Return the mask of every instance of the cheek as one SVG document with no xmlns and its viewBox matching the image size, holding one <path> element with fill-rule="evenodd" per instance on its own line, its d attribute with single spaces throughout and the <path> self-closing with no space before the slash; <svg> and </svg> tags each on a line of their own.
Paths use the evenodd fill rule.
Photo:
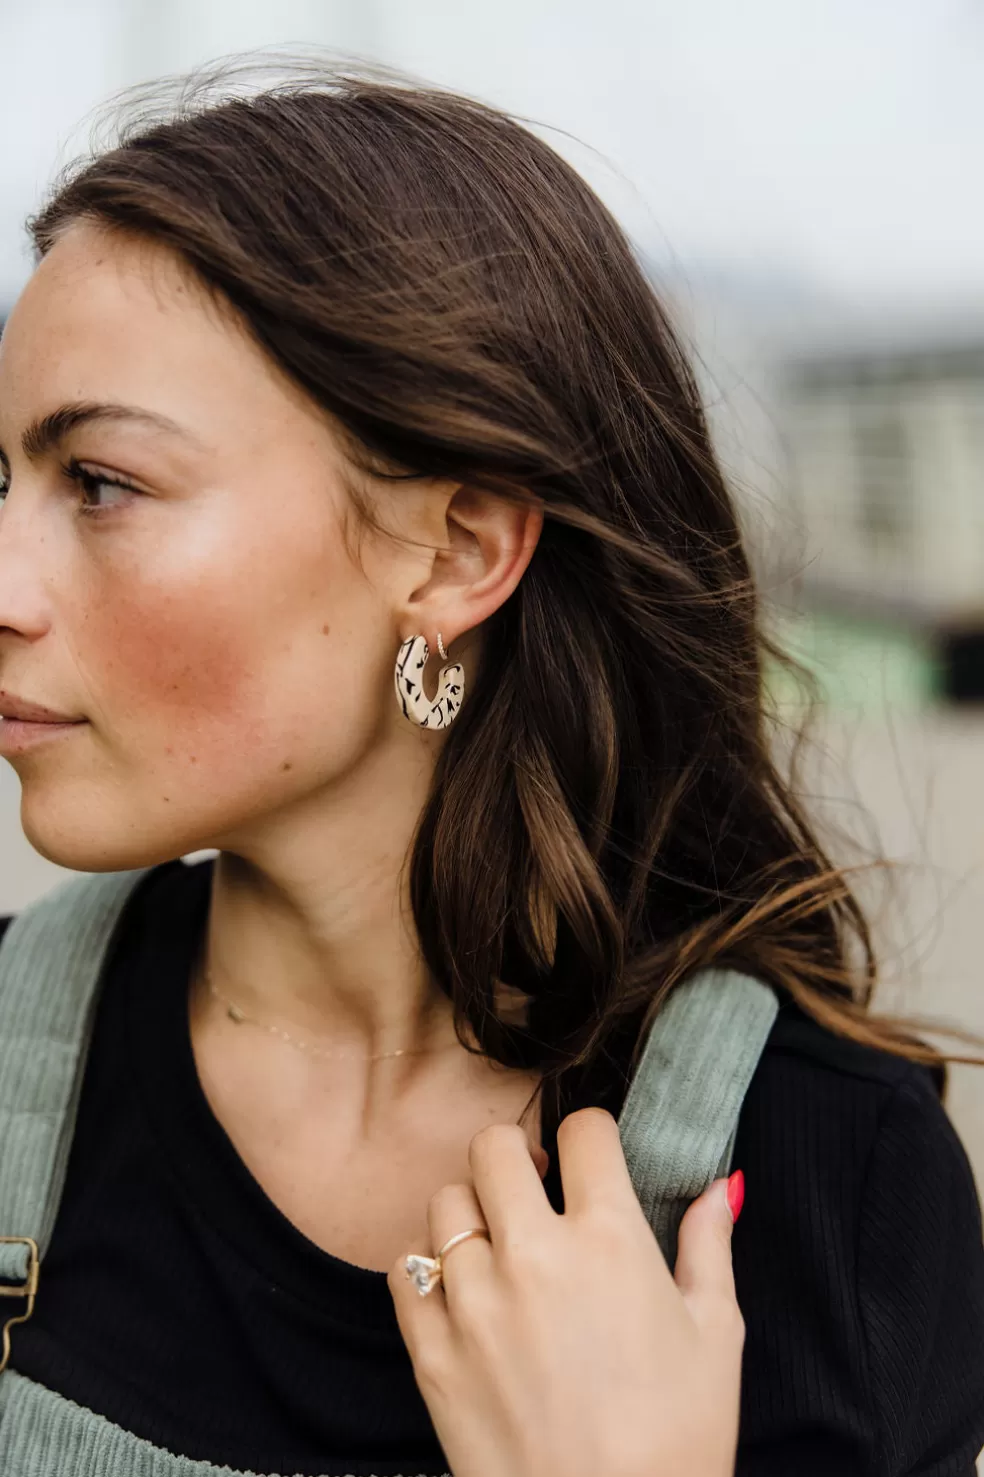
<svg viewBox="0 0 984 1477">
<path fill-rule="evenodd" d="M 262 631 L 251 608 L 240 605 L 202 614 L 201 604 L 189 595 L 169 596 L 145 592 L 126 598 L 117 588 L 112 602 L 99 602 L 84 624 L 78 657 L 94 700 L 93 722 L 110 736 L 123 739 L 138 730 L 158 753 L 195 756 L 203 743 L 228 742 L 234 732 L 237 743 L 253 746 L 261 737 L 256 689 L 262 665 Z"/>
<path fill-rule="evenodd" d="M 273 559 L 221 587 L 211 584 L 205 599 L 191 583 L 160 585 L 114 573 L 111 600 L 99 590 L 87 590 L 85 622 L 79 625 L 76 655 L 98 740 L 125 769 L 176 796 L 167 781 L 177 776 L 196 795 L 237 803 L 236 796 L 280 793 L 280 787 L 320 781 L 352 760 L 353 752 L 373 741 L 380 699 L 385 702 L 390 690 L 367 655 L 376 645 L 378 616 L 364 587 L 322 561 L 312 569 L 292 549 L 288 560 Z M 292 578 L 271 574 L 270 566 L 291 568 Z M 358 631 L 361 646 L 356 652 L 348 635 Z M 388 651 L 384 635 L 378 648 Z"/>
</svg>

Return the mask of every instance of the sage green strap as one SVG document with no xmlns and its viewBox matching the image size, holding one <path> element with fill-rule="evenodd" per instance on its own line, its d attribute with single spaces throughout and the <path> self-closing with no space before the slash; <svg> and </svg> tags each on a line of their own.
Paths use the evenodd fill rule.
<svg viewBox="0 0 984 1477">
<path fill-rule="evenodd" d="M 675 1265 L 678 1224 L 688 1204 L 730 1168 L 742 1102 L 778 1011 L 778 997 L 772 988 L 749 976 L 730 970 L 704 970 L 674 989 L 657 1014 L 619 1116 L 620 1140 L 637 1195 L 671 1268 Z"/>
<path fill-rule="evenodd" d="M 35 1238 L 43 1256 L 52 1227 L 67 1162 L 100 972 L 109 940 L 127 897 L 148 869 L 72 876 L 26 907 L 9 924 L 0 947 L 0 1235 Z M 0 1243 L 0 1278 L 11 1282 L 26 1279 L 30 1250 L 22 1243 Z"/>
<path fill-rule="evenodd" d="M 0 1477 L 260 1477 L 256 1473 L 172 1453 L 113 1424 L 104 1417 L 32 1381 L 15 1370 L 8 1370 L 0 1381 Z M 419 1477 L 416 1468 L 408 1466 L 405 1477 Z"/>
</svg>

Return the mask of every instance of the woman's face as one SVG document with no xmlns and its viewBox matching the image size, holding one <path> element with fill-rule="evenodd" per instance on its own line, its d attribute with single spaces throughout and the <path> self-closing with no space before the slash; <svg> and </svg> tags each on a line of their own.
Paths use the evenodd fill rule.
<svg viewBox="0 0 984 1477">
<path fill-rule="evenodd" d="M 402 722 L 392 692 L 392 667 L 403 632 L 387 587 L 393 557 L 368 539 L 356 559 L 339 442 L 318 410 L 205 294 L 167 249 L 74 225 L 41 263 L 11 314 L 0 345 L 0 488 L 0 694 L 24 698 L 87 721 L 22 754 L 9 756 L 22 781 L 22 825 L 36 849 L 58 863 L 83 870 L 124 869 L 228 842 L 253 821 L 328 786 Z M 72 419 L 75 410 L 110 406 L 124 412 Z M 43 421 L 65 407 L 73 411 L 53 426 Z"/>
</svg>

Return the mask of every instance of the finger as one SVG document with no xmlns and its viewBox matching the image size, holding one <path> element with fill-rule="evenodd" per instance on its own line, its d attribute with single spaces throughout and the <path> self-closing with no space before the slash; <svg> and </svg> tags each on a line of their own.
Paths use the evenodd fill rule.
<svg viewBox="0 0 984 1477">
<path fill-rule="evenodd" d="M 616 1120 L 604 1109 L 589 1107 L 569 1114 L 560 1123 L 557 1133 L 557 1147 L 563 1190 L 565 1213 L 577 1215 L 590 1209 L 592 1205 L 603 1201 L 641 1210 L 626 1163 Z"/>
<path fill-rule="evenodd" d="M 399 1327 L 414 1366 L 415 1373 L 420 1383 L 433 1378 L 435 1371 L 449 1367 L 452 1356 L 452 1334 L 447 1305 L 439 1286 L 422 1297 L 406 1273 L 406 1253 L 403 1253 L 392 1266 L 387 1276 Z M 430 1257 L 430 1248 L 416 1246 L 409 1249 Z"/>
<path fill-rule="evenodd" d="M 737 1309 L 732 1253 L 733 1220 L 727 1197 L 729 1179 L 723 1178 L 714 1181 L 687 1209 L 680 1224 L 674 1278 L 678 1287 L 698 1321 L 705 1315 L 717 1316 L 731 1307 Z"/>
<path fill-rule="evenodd" d="M 475 1191 L 490 1231 L 493 1246 L 509 1237 L 526 1234 L 541 1226 L 545 1218 L 554 1216 L 532 1155 L 528 1135 L 518 1124 L 499 1123 L 487 1126 L 472 1137 L 469 1148 L 469 1160 Z"/>
<path fill-rule="evenodd" d="M 434 1256 L 446 1242 L 463 1231 L 475 1228 L 489 1228 L 473 1186 L 463 1183 L 445 1185 L 432 1196 L 428 1206 L 428 1223 Z M 450 1307 L 454 1304 L 455 1294 L 466 1280 L 472 1283 L 478 1278 L 485 1278 L 491 1273 L 492 1249 L 488 1237 L 471 1237 L 451 1248 L 442 1262 L 442 1279 Z"/>
</svg>

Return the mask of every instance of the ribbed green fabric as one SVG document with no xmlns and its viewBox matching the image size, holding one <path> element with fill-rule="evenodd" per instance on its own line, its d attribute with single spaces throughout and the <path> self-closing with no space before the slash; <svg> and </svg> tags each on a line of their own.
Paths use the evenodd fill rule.
<svg viewBox="0 0 984 1477">
<path fill-rule="evenodd" d="M 110 936 L 127 897 L 145 871 L 135 871 L 70 877 L 22 911 L 7 928 L 0 957 L 0 1235 L 33 1235 L 43 1256 L 52 1227 L 68 1151 L 101 965 Z M 25 1278 L 28 1252 L 23 1246 L 0 1244 L 0 1278 L 12 1281 Z"/>
<path fill-rule="evenodd" d="M 636 1193 L 671 1268 L 675 1265 L 678 1226 L 688 1205 L 714 1180 L 729 1171 L 741 1105 L 779 1007 L 774 990 L 753 978 L 731 971 L 705 970 L 673 990 L 659 1010 L 618 1118 L 621 1142 Z"/>
<path fill-rule="evenodd" d="M 6 1477 L 95 1477 L 279 1477 L 279 1474 L 257 1474 L 176 1455 L 130 1434 L 100 1416 L 9 1369 L 0 1378 L 0 1472 Z"/>
<path fill-rule="evenodd" d="M 147 869 L 71 877 L 23 911 L 9 926 L 0 946 L 0 1235 L 34 1237 L 42 1254 L 38 1298 L 44 1298 L 44 1259 L 62 1189 L 104 959 L 126 900 Z M 619 1118 L 622 1145 L 639 1199 L 671 1267 L 675 1264 L 678 1225 L 687 1204 L 730 1166 L 740 1108 L 779 1005 L 774 992 L 760 982 L 732 971 L 705 971 L 674 990 L 654 1022 Z M 0 1477 L 261 1477 L 167 1452 L 16 1372 L 17 1326 L 13 1327 L 11 1364 L 0 1378 Z M 0 1243 L 0 1279 L 13 1282 L 26 1276 L 26 1247 Z M 19 1302 L 5 1299 L 0 1312 L 21 1311 Z"/>
</svg>

